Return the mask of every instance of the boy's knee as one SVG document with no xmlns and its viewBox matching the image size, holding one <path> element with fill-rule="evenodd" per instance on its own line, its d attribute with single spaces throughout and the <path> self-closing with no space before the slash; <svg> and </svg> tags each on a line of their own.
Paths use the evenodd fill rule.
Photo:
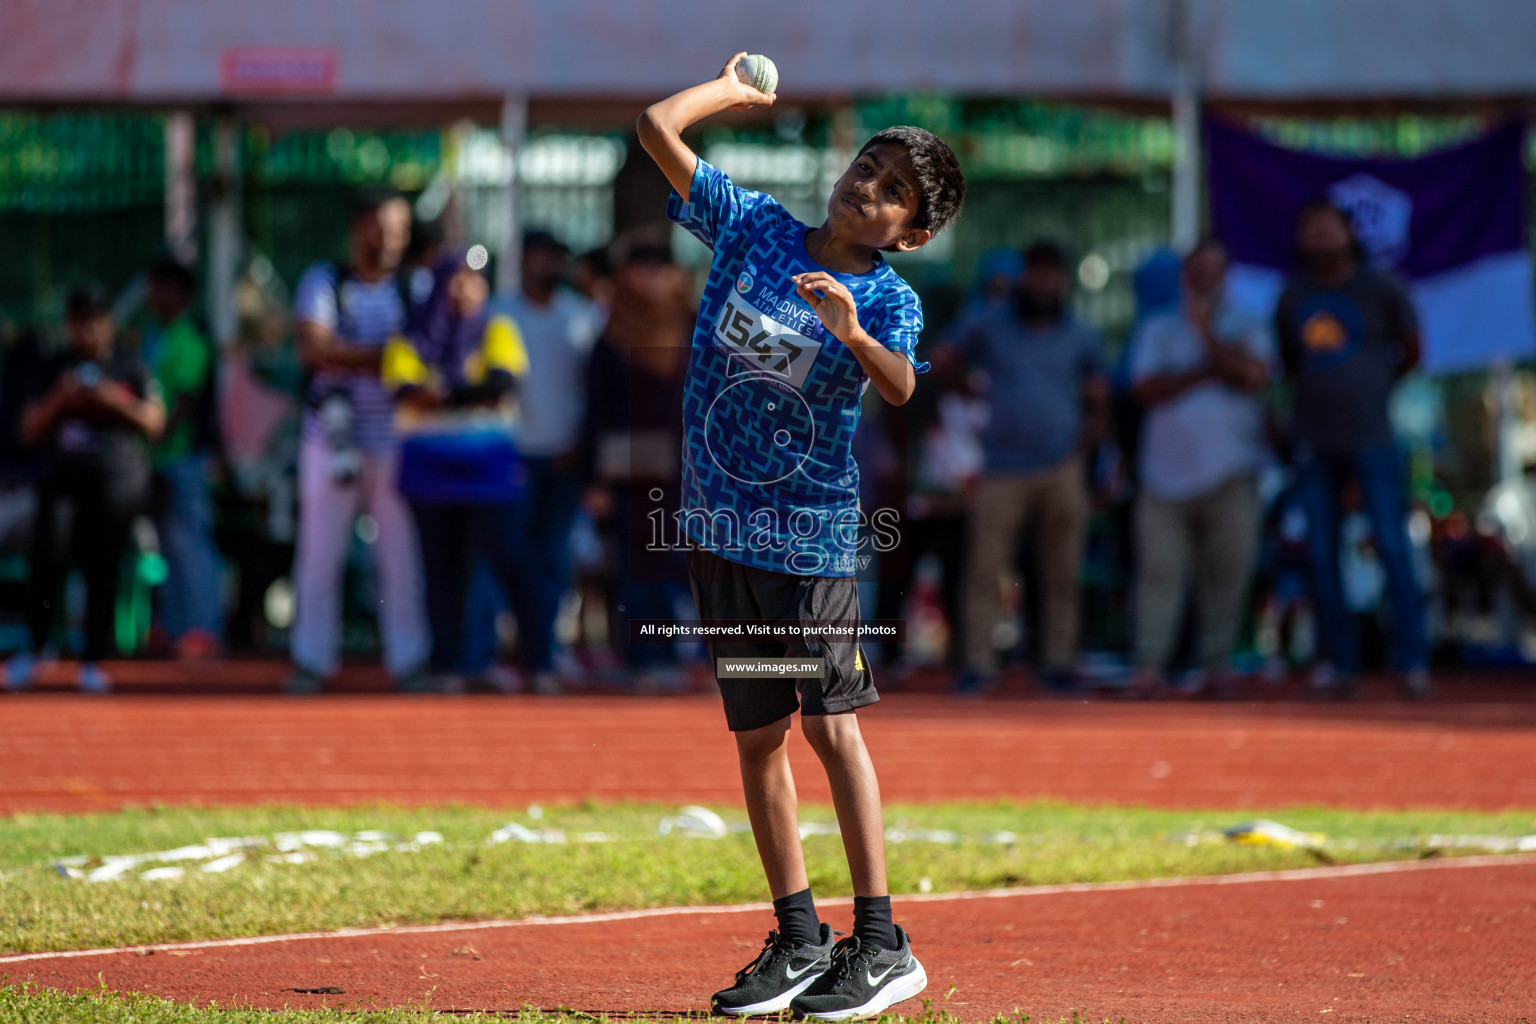
<svg viewBox="0 0 1536 1024">
<path fill-rule="evenodd" d="M 823 760 L 843 756 L 862 747 L 862 739 L 855 712 L 837 714 L 806 716 L 802 717 L 802 727 L 807 740 L 815 753 Z"/>
<path fill-rule="evenodd" d="M 736 732 L 735 736 L 739 754 L 742 759 L 750 761 L 758 761 L 766 759 L 774 755 L 785 745 L 790 726 L 790 719 L 786 717 L 769 725 L 755 729 Z"/>
</svg>

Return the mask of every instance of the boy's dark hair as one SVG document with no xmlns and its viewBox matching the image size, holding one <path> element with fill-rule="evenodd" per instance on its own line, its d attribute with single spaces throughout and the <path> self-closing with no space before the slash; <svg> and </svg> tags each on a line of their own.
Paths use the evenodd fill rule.
<svg viewBox="0 0 1536 1024">
<path fill-rule="evenodd" d="M 1068 270 L 1068 261 L 1064 250 L 1058 243 L 1048 240 L 1040 240 L 1029 245 L 1024 252 L 1024 261 L 1026 268 L 1033 267 L 1055 270 Z"/>
<path fill-rule="evenodd" d="M 893 126 L 877 133 L 860 148 L 860 154 L 878 144 L 894 144 L 904 148 L 919 180 L 915 183 L 919 196 L 919 205 L 912 226 L 936 235 L 954 222 L 961 211 L 965 194 L 965 180 L 954 151 L 941 139 L 929 131 L 912 126 Z"/>
<path fill-rule="evenodd" d="M 73 321 L 88 320 L 111 312 L 110 302 L 105 291 L 100 285 L 92 283 L 77 287 L 71 291 L 67 298 L 65 308 L 66 319 Z"/>
<path fill-rule="evenodd" d="M 150 263 L 145 276 L 150 280 L 171 286 L 184 297 L 190 298 L 195 294 L 196 280 L 193 270 L 171 254 L 162 254 Z"/>
</svg>

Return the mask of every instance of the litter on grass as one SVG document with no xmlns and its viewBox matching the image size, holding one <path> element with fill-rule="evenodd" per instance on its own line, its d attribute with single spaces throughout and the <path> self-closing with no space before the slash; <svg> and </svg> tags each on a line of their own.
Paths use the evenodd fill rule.
<svg viewBox="0 0 1536 1024">
<path fill-rule="evenodd" d="M 748 821 L 726 822 L 718 813 L 699 805 L 689 805 L 679 809 L 677 813 L 663 817 L 658 825 L 657 835 L 663 837 L 722 839 L 729 835 L 750 833 L 751 827 Z M 615 841 L 619 836 L 603 832 L 585 832 L 570 836 L 559 830 L 545 826 L 533 827 L 510 821 L 493 832 L 486 842 L 493 844 L 512 842 L 535 844 L 589 843 Z M 887 843 L 932 843 L 950 845 L 966 842 L 1010 846 L 1019 843 L 1019 837 L 1011 831 L 1001 830 L 970 837 L 948 830 L 891 827 L 886 830 L 885 836 Z M 799 833 L 802 839 L 814 836 L 840 836 L 837 823 L 812 821 L 799 824 Z M 528 817 L 536 821 L 542 818 L 542 809 L 533 804 L 528 810 Z"/>
<path fill-rule="evenodd" d="M 1506 853 L 1536 852 L 1536 835 L 1508 836 L 1469 834 L 1436 834 L 1375 839 L 1365 839 L 1329 836 L 1324 833 L 1299 830 L 1271 820 L 1261 819 L 1233 826 L 1218 832 L 1189 832 L 1175 838 L 1191 847 L 1205 843 L 1232 843 L 1304 850 L 1325 860 L 1335 853 L 1364 852 L 1370 853 L 1415 852 L 1426 855 L 1453 850 L 1499 854 Z"/>
<path fill-rule="evenodd" d="M 304 863 L 318 859 L 318 851 L 329 850 L 334 856 L 365 857 L 386 852 L 409 852 L 444 842 L 440 832 L 422 831 L 409 838 L 378 830 L 365 830 L 350 834 L 326 830 L 279 833 L 270 837 L 209 838 L 202 843 L 169 850 L 135 854 L 64 857 L 53 864 L 62 877 L 97 882 L 133 878 L 150 881 L 184 878 L 189 872 L 214 874 L 226 872 L 250 860 L 264 860 L 270 863 Z"/>
<path fill-rule="evenodd" d="M 409 838 L 380 830 L 364 830 L 351 833 L 314 829 L 260 836 L 209 838 L 198 844 L 147 853 L 65 857 L 52 865 L 62 877 L 97 882 L 130 879 L 165 882 L 195 874 L 220 874 L 247 863 L 300 864 L 315 862 L 326 856 L 359 858 L 392 852 L 409 852 L 445 842 L 441 833 L 424 830 Z M 614 842 L 621 837 L 612 832 L 588 831 L 570 834 L 542 823 L 543 809 L 534 804 L 526 811 L 534 826 L 512 821 L 494 830 L 485 841 L 489 846 L 510 843 L 554 845 Z M 660 820 L 656 833 L 663 837 L 718 839 L 751 831 L 748 821 L 726 822 L 716 811 L 691 804 Z M 966 842 L 1013 846 L 1019 838 L 1006 830 L 969 838 L 953 831 L 894 827 L 885 830 L 888 843 L 931 843 L 951 845 Z M 801 837 L 839 835 L 836 823 L 807 821 L 800 826 Z"/>
<path fill-rule="evenodd" d="M 725 837 L 731 831 L 724 820 L 715 812 L 707 808 L 695 805 L 690 805 L 682 808 L 676 815 L 663 818 L 658 829 L 658 834 L 662 836 L 671 835 L 674 831 L 682 835 L 716 839 Z"/>
<path fill-rule="evenodd" d="M 436 831 L 419 831 L 409 838 L 378 829 L 348 833 L 330 830 L 305 830 L 262 836 L 211 838 L 197 844 L 151 853 L 66 857 L 52 865 L 62 877 L 97 882 L 129 879 L 157 881 L 228 872 L 246 863 L 303 864 L 329 857 L 363 858 L 390 852 L 409 852 L 444 843 L 444 837 Z M 1324 861 L 1344 852 L 1430 854 L 1446 851 L 1474 851 L 1490 853 L 1536 852 L 1536 836 L 1428 835 L 1381 839 L 1343 838 L 1298 829 L 1261 818 L 1222 830 L 1182 833 L 1171 837 L 1184 845 L 1237 844 L 1303 850 Z M 514 843 L 551 845 L 602 843 L 620 839 L 614 832 L 588 831 L 570 834 L 542 823 L 543 809 L 534 804 L 526 811 L 534 826 L 512 821 L 496 829 L 484 841 L 491 845 Z M 690 804 L 661 819 L 656 834 L 663 837 L 719 839 L 751 831 L 746 821 L 728 822 L 708 808 Z M 1023 840 L 1007 829 L 967 836 L 952 830 L 889 826 L 885 835 L 887 843 L 966 844 L 1016 846 Z M 834 822 L 812 821 L 799 825 L 800 837 L 837 836 L 840 830 Z"/>
<path fill-rule="evenodd" d="M 560 830 L 546 827 L 535 829 L 529 828 L 516 822 L 510 822 L 494 831 L 487 841 L 491 845 L 509 842 L 515 842 L 539 844 L 564 844 L 569 841 L 580 843 L 597 843 L 614 841 L 619 837 L 611 833 L 590 831 L 578 833 L 568 839 L 567 834 Z"/>
</svg>

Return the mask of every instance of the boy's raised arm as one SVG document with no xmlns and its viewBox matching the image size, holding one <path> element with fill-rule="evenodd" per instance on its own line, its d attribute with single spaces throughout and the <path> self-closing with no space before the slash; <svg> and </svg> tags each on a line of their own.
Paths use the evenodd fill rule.
<svg viewBox="0 0 1536 1024">
<path fill-rule="evenodd" d="M 694 123 L 728 109 L 746 109 L 753 106 L 773 104 L 774 94 L 763 94 L 737 77 L 736 66 L 747 54 L 743 52 L 732 57 L 715 79 L 680 92 L 647 108 L 637 122 L 638 139 L 681 197 L 688 201 L 698 156 L 682 141 L 681 133 Z"/>
</svg>

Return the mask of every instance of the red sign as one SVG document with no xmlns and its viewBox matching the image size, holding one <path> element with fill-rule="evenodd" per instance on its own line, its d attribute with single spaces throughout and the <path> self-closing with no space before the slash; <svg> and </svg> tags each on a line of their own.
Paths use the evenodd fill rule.
<svg viewBox="0 0 1536 1024">
<path fill-rule="evenodd" d="M 220 89 L 227 94 L 321 94 L 333 92 L 339 76 L 340 56 L 336 49 L 325 47 L 235 47 L 225 51 L 220 61 Z"/>
</svg>

